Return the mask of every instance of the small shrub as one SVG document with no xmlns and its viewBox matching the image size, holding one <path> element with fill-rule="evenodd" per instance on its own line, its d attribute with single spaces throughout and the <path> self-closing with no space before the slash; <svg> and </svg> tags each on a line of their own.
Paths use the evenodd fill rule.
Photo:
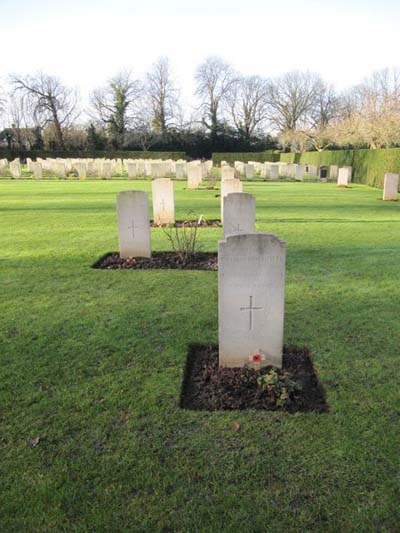
<svg viewBox="0 0 400 533">
<path fill-rule="evenodd" d="M 193 221 L 185 221 L 179 228 L 173 225 L 162 228 L 167 238 L 170 242 L 173 250 L 179 257 L 183 264 L 187 264 L 201 249 L 201 245 L 198 240 L 198 229 L 200 226 L 202 217 L 199 217 L 194 224 Z"/>
</svg>

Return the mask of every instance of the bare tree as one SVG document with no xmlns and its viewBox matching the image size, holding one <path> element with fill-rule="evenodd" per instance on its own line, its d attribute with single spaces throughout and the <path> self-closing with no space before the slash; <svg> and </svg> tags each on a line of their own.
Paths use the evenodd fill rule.
<svg viewBox="0 0 400 533">
<path fill-rule="evenodd" d="M 256 131 L 256 130 L 267 117 L 268 91 L 268 81 L 258 76 L 240 77 L 232 86 L 227 97 L 233 121 L 239 133 L 244 139 L 249 140 Z"/>
<path fill-rule="evenodd" d="M 268 94 L 269 114 L 269 119 L 274 128 L 281 132 L 294 131 L 309 124 L 315 107 L 316 99 L 321 86 L 321 80 L 319 76 L 308 72 L 304 72 L 294 71 L 287 74 L 270 82 Z"/>
<path fill-rule="evenodd" d="M 94 118 L 106 125 L 110 134 L 114 139 L 118 145 L 122 145 L 124 135 L 132 124 L 139 108 L 139 101 L 143 93 L 142 85 L 139 80 L 133 79 L 130 72 L 125 71 L 118 74 L 108 81 L 107 86 L 93 90 L 91 97 L 91 102 Z"/>
<path fill-rule="evenodd" d="M 146 76 L 146 91 L 153 113 L 153 128 L 155 132 L 164 135 L 166 131 L 173 121 L 179 114 L 179 94 L 172 78 L 168 58 L 162 56 L 152 67 L 150 71 Z"/>
<path fill-rule="evenodd" d="M 217 57 L 208 57 L 197 69 L 195 77 L 197 85 L 196 95 L 201 99 L 200 107 L 203 117 L 203 123 L 210 131 L 212 139 L 216 137 L 220 123 L 220 112 L 222 107 L 225 103 L 234 83 L 236 82 L 237 77 L 232 67 L 221 59 Z"/>
<path fill-rule="evenodd" d="M 55 135 L 59 149 L 65 149 L 64 136 L 64 129 L 69 127 L 78 116 L 78 95 L 76 90 L 69 88 L 62 84 L 58 78 L 40 72 L 34 75 L 22 76 L 15 75 L 11 76 L 11 82 L 14 87 L 14 91 L 19 92 L 30 102 L 35 119 L 43 127 L 50 124 L 54 127 Z"/>
</svg>

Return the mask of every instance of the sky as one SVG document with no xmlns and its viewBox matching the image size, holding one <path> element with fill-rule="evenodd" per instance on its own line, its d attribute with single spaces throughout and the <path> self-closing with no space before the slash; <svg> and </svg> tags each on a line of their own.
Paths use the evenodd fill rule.
<svg viewBox="0 0 400 533">
<path fill-rule="evenodd" d="M 197 66 L 209 55 L 220 56 L 240 72 L 247 75 L 256 74 L 272 78 L 294 69 L 307 70 L 318 73 L 341 90 L 358 83 L 375 70 L 387 67 L 400 66 L 399 42 L 400 0 L 333 0 L 327 1 L 305 0 L 228 0 L 163 0 L 64 0 L 0 0 L 1 49 L 0 54 L 0 80 L 6 80 L 9 73 L 28 74 L 40 70 L 57 76 L 67 85 L 78 87 L 85 103 L 92 88 L 104 85 L 107 80 L 121 70 L 127 69 L 140 78 L 161 55 L 169 57 L 174 77 L 182 92 L 183 102 L 187 105 L 194 105 L 194 74 Z"/>
</svg>

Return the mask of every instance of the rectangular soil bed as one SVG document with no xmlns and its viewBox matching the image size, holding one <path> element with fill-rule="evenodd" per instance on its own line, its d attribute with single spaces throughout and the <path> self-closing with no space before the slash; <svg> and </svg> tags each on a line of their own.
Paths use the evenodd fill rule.
<svg viewBox="0 0 400 533">
<path fill-rule="evenodd" d="M 151 258 L 121 258 L 118 252 L 109 252 L 103 256 L 91 266 L 95 269 L 117 270 L 128 269 L 162 269 L 207 270 L 215 271 L 218 270 L 218 258 L 217 253 L 198 252 L 188 259 L 185 260 L 175 252 L 153 252 Z"/>
<path fill-rule="evenodd" d="M 267 367 L 257 370 L 250 368 L 220 368 L 218 364 L 218 346 L 190 345 L 182 388 L 180 407 L 188 409 L 213 411 L 220 410 L 241 410 L 250 409 L 273 410 L 284 410 L 291 413 L 315 411 L 321 413 L 328 411 L 324 392 L 314 369 L 310 352 L 307 348 L 285 347 L 283 357 L 283 369 L 275 371 L 272 367 Z M 265 386 L 265 378 L 272 376 L 279 376 L 279 382 L 278 387 L 283 384 L 289 392 L 289 397 L 282 403 L 278 397 L 277 392 L 282 392 L 282 388 Z M 260 379 L 264 386 L 259 385 Z"/>
</svg>

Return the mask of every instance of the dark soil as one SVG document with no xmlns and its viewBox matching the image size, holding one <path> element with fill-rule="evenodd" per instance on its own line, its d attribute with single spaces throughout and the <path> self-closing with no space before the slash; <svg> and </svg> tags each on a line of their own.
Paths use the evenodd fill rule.
<svg viewBox="0 0 400 533">
<path fill-rule="evenodd" d="M 105 269 L 109 270 L 116 269 L 175 269 L 198 270 L 210 270 L 214 271 L 218 270 L 218 260 L 217 253 L 198 252 L 189 260 L 185 262 L 180 256 L 174 252 L 152 252 L 152 258 L 130 258 L 126 259 L 120 258 L 119 253 L 110 252 L 99 259 L 99 260 L 91 266 L 96 269 Z"/>
<path fill-rule="evenodd" d="M 265 367 L 258 371 L 251 368 L 219 368 L 218 363 L 218 346 L 191 345 L 188 354 L 181 396 L 181 407 L 186 409 L 214 411 L 219 410 L 240 410 L 251 409 L 274 410 L 284 410 L 291 413 L 315 411 L 321 413 L 328 411 L 324 392 L 314 369 L 310 352 L 307 348 L 284 347 L 283 364 L 282 372 L 287 372 L 290 377 L 299 386 L 299 390 L 294 391 L 290 397 L 290 401 L 283 407 L 277 407 L 265 391 L 258 385 L 257 380 L 259 376 L 267 373 L 272 367 Z"/>
<path fill-rule="evenodd" d="M 157 224 L 152 221 L 150 224 L 151 227 L 184 227 L 182 226 L 189 227 L 196 227 L 200 228 L 207 227 L 222 227 L 221 221 L 216 219 L 210 220 L 203 219 L 199 222 L 195 220 L 183 221 L 176 221 L 174 225 L 164 224 Z"/>
</svg>

